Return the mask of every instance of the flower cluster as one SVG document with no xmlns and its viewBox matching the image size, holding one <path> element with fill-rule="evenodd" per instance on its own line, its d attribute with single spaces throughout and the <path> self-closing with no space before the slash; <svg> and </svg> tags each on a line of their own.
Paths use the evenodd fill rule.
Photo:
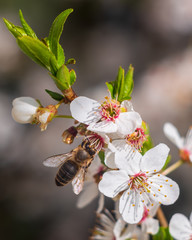
<svg viewBox="0 0 192 240">
<path fill-rule="evenodd" d="M 73 9 L 68 9 L 60 14 L 53 23 L 49 36 L 42 41 L 38 39 L 33 31 L 26 22 L 20 11 L 20 17 L 23 28 L 15 26 L 7 20 L 4 20 L 9 30 L 13 34 L 23 51 L 37 63 L 43 66 L 48 70 L 56 85 L 62 94 L 46 90 L 49 95 L 59 103 L 55 105 L 51 104 L 46 107 L 42 106 L 39 100 L 28 97 L 21 97 L 13 100 L 12 116 L 15 121 L 22 123 L 40 124 L 41 131 L 46 130 L 49 123 L 56 118 L 70 118 L 74 120 L 74 124 L 63 132 L 62 139 L 64 143 L 71 144 L 78 135 L 82 137 L 82 143 L 70 152 L 49 157 L 42 163 L 47 167 L 59 167 L 55 180 L 57 186 L 64 186 L 71 182 L 75 194 L 80 194 L 77 204 L 79 208 L 84 207 L 99 195 L 99 201 L 97 215 L 99 223 L 93 231 L 91 239 L 125 240 L 129 238 L 147 240 L 150 234 L 154 235 L 161 231 L 159 221 L 154 217 L 157 215 L 163 228 L 168 227 L 166 221 L 162 224 L 163 215 L 160 206 L 173 204 L 178 199 L 180 191 L 177 183 L 165 175 L 172 171 L 185 162 L 192 164 L 192 131 L 191 127 L 185 139 L 180 136 L 176 128 L 170 123 L 164 124 L 164 133 L 179 149 L 180 161 L 167 169 L 167 164 L 170 159 L 168 146 L 163 143 L 154 146 L 151 139 L 148 126 L 138 112 L 134 110 L 131 100 L 131 95 L 133 88 L 133 68 L 131 64 L 126 74 L 124 74 L 124 69 L 120 67 L 115 81 L 105 83 L 110 93 L 101 102 L 82 96 L 77 96 L 72 87 L 76 79 L 76 75 L 74 69 L 68 69 L 67 65 L 76 63 L 73 58 L 65 62 L 64 52 L 59 43 L 61 32 L 66 19 Z M 177 239 L 192 239 L 192 232 L 191 223 L 181 215 L 177 214 L 172 217 L 170 224 L 170 233 Z M 114 217 L 108 210 L 104 209 L 104 196 L 111 198 L 115 203 Z M 69 104 L 71 115 L 58 115 L 58 108 L 64 104 Z M 179 229 L 177 222 L 181 222 Z"/>
</svg>

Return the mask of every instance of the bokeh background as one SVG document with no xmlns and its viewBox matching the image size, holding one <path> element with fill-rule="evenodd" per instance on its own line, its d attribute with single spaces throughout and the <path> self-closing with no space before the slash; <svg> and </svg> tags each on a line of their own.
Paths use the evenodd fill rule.
<svg viewBox="0 0 192 240">
<path fill-rule="evenodd" d="M 183 137 L 192 123 L 192 0 L 177 1 L 173 0 L 99 0 L 95 1 L 87 0 L 53 0 L 40 1 L 8 0 L 4 1 L 0 0 L 0 15 L 19 25 L 18 9 L 22 9 L 24 16 L 40 38 L 47 36 L 51 23 L 60 12 L 67 8 L 74 8 L 74 12 L 69 17 L 65 25 L 61 41 L 67 59 L 73 57 L 78 61 L 74 67 L 78 77 L 74 87 L 78 95 L 84 95 L 102 101 L 103 97 L 107 95 L 105 82 L 114 80 L 120 65 L 126 70 L 131 63 L 135 67 L 133 100 L 134 108 L 150 126 L 151 134 L 155 144 L 162 142 L 167 143 L 171 149 L 172 163 L 178 160 L 178 152 L 175 146 L 166 139 L 162 131 L 164 123 L 168 121 L 176 125 Z M 41 132 L 38 127 L 30 125 L 22 125 L 15 123 L 11 117 L 12 99 L 21 96 L 30 96 L 41 100 L 44 106 L 55 102 L 45 93 L 44 89 L 56 90 L 53 82 L 45 70 L 31 61 L 21 52 L 16 43 L 14 37 L 9 33 L 1 18 L 0 23 L 0 166 L 0 240 L 77 240 L 84 240 L 88 238 L 95 223 L 95 211 L 97 207 L 97 200 L 81 210 L 76 208 L 77 197 L 72 191 L 70 184 L 63 188 L 56 188 L 54 181 L 56 169 L 47 168 L 42 165 L 42 161 L 49 156 L 60 153 L 68 152 L 79 144 L 79 138 L 70 146 L 64 145 L 61 140 L 61 133 L 72 124 L 71 120 L 58 119 L 51 123 L 45 132 Z M 181 193 L 177 202 L 171 206 L 163 207 L 168 220 L 177 211 L 189 216 L 192 209 L 191 180 L 191 169 L 186 165 L 169 175 L 180 185 Z M 70 113 L 66 105 L 63 109 L 63 113 Z"/>
</svg>

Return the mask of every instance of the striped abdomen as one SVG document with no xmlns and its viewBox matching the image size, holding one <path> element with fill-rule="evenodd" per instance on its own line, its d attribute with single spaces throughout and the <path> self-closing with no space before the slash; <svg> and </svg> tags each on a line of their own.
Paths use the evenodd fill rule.
<svg viewBox="0 0 192 240">
<path fill-rule="evenodd" d="M 56 177 L 55 178 L 55 182 L 57 186 L 63 186 L 70 182 L 76 175 L 79 169 L 79 167 L 76 162 L 72 161 L 73 160 L 69 160 L 67 161 L 62 165 L 57 173 Z"/>
</svg>

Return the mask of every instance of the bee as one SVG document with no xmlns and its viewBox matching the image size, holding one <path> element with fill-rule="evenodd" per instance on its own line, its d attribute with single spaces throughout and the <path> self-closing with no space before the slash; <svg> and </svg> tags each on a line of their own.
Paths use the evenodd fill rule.
<svg viewBox="0 0 192 240">
<path fill-rule="evenodd" d="M 86 139 L 76 148 L 71 151 L 71 152 L 64 154 L 55 155 L 48 158 L 43 162 L 44 165 L 50 167 L 60 167 L 57 173 L 55 178 L 55 182 L 57 186 L 64 186 L 70 182 L 72 181 L 73 190 L 75 194 L 79 194 L 81 191 L 83 187 L 84 180 L 87 169 L 90 165 L 93 160 L 96 153 L 97 153 L 98 149 L 94 147 L 95 145 L 90 142 L 88 138 L 84 138 Z"/>
</svg>

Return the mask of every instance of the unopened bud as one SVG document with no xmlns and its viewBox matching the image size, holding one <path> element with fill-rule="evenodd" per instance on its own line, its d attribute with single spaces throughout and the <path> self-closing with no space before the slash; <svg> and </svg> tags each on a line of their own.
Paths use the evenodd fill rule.
<svg viewBox="0 0 192 240">
<path fill-rule="evenodd" d="M 73 143 L 75 136 L 76 138 L 77 133 L 78 133 L 76 128 L 73 126 L 69 128 L 63 132 L 62 137 L 64 139 L 62 139 L 64 143 L 69 144 Z"/>
</svg>

